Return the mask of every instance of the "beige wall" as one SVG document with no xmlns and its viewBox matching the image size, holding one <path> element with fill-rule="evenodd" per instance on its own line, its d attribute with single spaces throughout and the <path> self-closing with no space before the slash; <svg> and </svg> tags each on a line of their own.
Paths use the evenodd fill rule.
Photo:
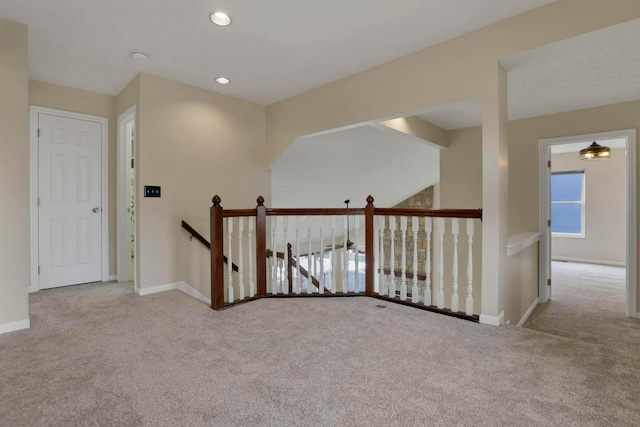
<svg viewBox="0 0 640 427">
<path fill-rule="evenodd" d="M 28 33 L 27 26 L 0 19 L 0 147 L 2 147 L 0 160 L 0 329 L 4 324 L 29 321 L 28 305 L 29 269 L 30 252 L 29 237 L 30 218 L 29 205 L 29 127 L 28 96 Z"/>
<path fill-rule="evenodd" d="M 440 207 L 458 209 L 477 209 L 482 207 L 482 127 L 476 127 L 445 132 L 449 148 L 440 151 Z M 482 275 L 482 223 L 476 219 L 474 226 L 473 263 L 475 283 L 473 295 L 474 299 L 474 313 L 479 314 L 481 310 L 481 288 L 480 283 Z M 451 265 L 445 265 L 446 294 L 450 295 L 451 273 Z M 463 249 L 459 263 L 464 272 L 467 264 L 466 248 Z M 466 273 L 461 276 L 460 284 L 461 296 L 466 292 Z M 453 253 L 450 246 L 445 251 L 445 264 L 451 263 Z M 466 227 L 461 223 L 461 233 L 460 242 L 466 246 Z M 459 307 L 465 307 L 463 298 Z M 437 270 L 437 265 L 433 268 Z M 450 306 L 449 301 L 446 306 Z"/>
<path fill-rule="evenodd" d="M 516 234 L 525 231 L 539 230 L 538 188 L 539 184 L 538 141 L 541 139 L 586 134 L 617 130 L 640 128 L 640 101 L 630 102 L 514 121 L 510 122 L 509 130 L 510 140 L 509 154 L 510 170 L 509 179 L 510 183 L 509 194 L 509 224 L 510 234 Z M 638 292 L 638 307 L 640 307 L 640 292 Z"/>
<path fill-rule="evenodd" d="M 289 145 L 300 136 L 364 122 L 407 115 L 431 107 L 474 98 L 484 98 L 493 85 L 497 62 L 501 57 L 524 51 L 617 24 L 640 18 L 640 3 L 636 0 L 560 0 L 387 63 L 270 105 L 267 109 L 267 154 L 265 161 L 268 165 Z"/>
<path fill-rule="evenodd" d="M 611 159 L 596 161 L 586 161 L 580 160 L 577 152 L 556 154 L 552 155 L 552 171 L 585 170 L 585 238 L 557 237 L 552 237 L 552 259 L 573 259 L 586 261 L 609 262 L 616 264 L 624 264 L 626 257 L 625 247 L 626 235 L 626 162 L 625 149 L 613 149 Z"/>
<path fill-rule="evenodd" d="M 507 281 L 508 285 L 505 289 L 505 321 L 514 324 L 518 324 L 528 310 L 538 298 L 538 244 L 535 243 L 516 253 L 508 257 L 508 272 Z"/>
<path fill-rule="evenodd" d="M 138 236 L 139 287 L 146 288 L 184 280 L 201 293 L 209 296 L 208 252 L 202 250 L 196 240 L 190 242 L 187 233 L 181 229 L 181 220 L 185 220 L 207 237 L 209 232 L 209 211 L 212 196 L 219 193 L 224 208 L 255 208 L 257 196 L 264 195 L 268 207 L 270 202 L 270 174 L 264 165 L 265 145 L 265 107 L 147 74 L 141 74 L 139 82 L 139 101 L 137 191 L 140 196 L 144 185 L 158 185 L 162 187 L 162 198 L 138 198 Z"/>
<path fill-rule="evenodd" d="M 116 149 L 117 131 L 116 108 L 116 97 L 72 88 L 58 85 L 30 80 L 29 85 L 29 105 L 38 106 L 79 113 L 108 118 L 108 149 L 109 157 L 108 161 L 109 167 L 108 173 L 109 179 L 108 187 L 110 192 L 108 198 L 109 204 L 109 246 L 110 250 L 109 257 L 110 262 L 109 269 L 109 275 L 116 275 Z"/>
</svg>

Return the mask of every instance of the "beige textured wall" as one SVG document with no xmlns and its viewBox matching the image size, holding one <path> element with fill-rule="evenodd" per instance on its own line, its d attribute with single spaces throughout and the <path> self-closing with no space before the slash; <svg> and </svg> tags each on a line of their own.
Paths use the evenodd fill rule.
<svg viewBox="0 0 640 427">
<path fill-rule="evenodd" d="M 109 190 L 109 238 L 110 258 L 109 275 L 116 275 L 116 149 L 117 131 L 116 108 L 116 97 L 38 81 L 30 80 L 29 85 L 29 105 L 38 106 L 73 112 L 108 118 L 108 123 L 109 182 L 108 186 Z"/>
<path fill-rule="evenodd" d="M 560 0 L 417 52 L 268 106 L 267 111 L 267 149 L 266 164 L 270 164 L 284 149 L 300 136 L 369 121 L 408 115 L 431 107 L 468 99 L 485 97 L 494 75 L 499 58 L 635 19 L 640 18 L 640 3 L 636 0 Z"/>
<path fill-rule="evenodd" d="M 448 142 L 448 148 L 440 151 L 440 207 L 444 208 L 465 209 L 477 209 L 482 207 L 482 127 L 474 127 L 465 129 L 449 131 L 446 134 Z M 481 310 L 481 289 L 479 285 L 482 275 L 482 223 L 477 219 L 474 224 L 473 264 L 475 283 L 473 294 L 474 298 L 474 313 L 479 314 Z M 447 233 L 448 247 L 445 251 L 445 272 L 446 294 L 450 294 L 452 249 L 450 243 L 451 235 Z M 460 294 L 464 295 L 466 287 L 466 273 L 460 276 L 459 280 Z M 467 262 L 466 248 L 461 253 L 459 264 L 465 272 Z M 461 223 L 460 230 L 461 234 L 460 241 L 462 245 L 466 246 L 466 226 Z M 464 308 L 465 301 L 463 297 L 459 306 Z"/>
<path fill-rule="evenodd" d="M 510 170 L 509 179 L 510 183 L 509 194 L 509 222 L 510 235 L 525 231 L 539 231 L 538 186 L 539 175 L 538 168 L 538 141 L 542 139 L 602 132 L 615 130 L 640 128 L 640 101 L 629 102 L 515 121 L 510 122 L 509 132 L 510 136 L 510 150 L 509 154 Z M 640 307 L 640 292 L 638 292 L 638 307 Z M 637 184 L 640 189 L 640 173 Z M 640 159 L 640 153 L 636 154 Z"/>
<path fill-rule="evenodd" d="M 439 127 L 416 116 L 408 116 L 380 122 L 379 124 L 404 133 L 421 139 L 446 148 L 448 144 L 446 137 L 446 131 Z"/>
<path fill-rule="evenodd" d="M 512 324 L 517 324 L 538 297 L 538 244 L 536 243 L 509 257 L 508 258 L 508 285 L 505 289 L 505 299 L 509 303 L 505 305 L 505 322 L 509 321 Z"/>
<path fill-rule="evenodd" d="M 585 169 L 585 238 L 552 237 L 552 259 L 563 258 L 575 258 L 583 260 L 605 261 L 620 264 L 625 263 L 626 255 L 625 247 L 626 233 L 626 162 L 625 149 L 613 149 L 611 159 L 596 161 L 586 161 L 580 160 L 577 153 L 569 153 L 553 154 L 552 159 L 552 171 L 559 171 Z"/>
<path fill-rule="evenodd" d="M 209 296 L 208 263 L 207 254 L 196 240 L 190 242 L 187 233 L 181 229 L 181 220 L 185 220 L 207 237 L 209 232 L 209 211 L 212 196 L 219 193 L 224 208 L 255 208 L 257 196 L 264 195 L 268 207 L 270 202 L 270 174 L 264 165 L 265 145 L 265 107 L 147 74 L 140 74 L 137 192 L 142 195 L 143 185 L 161 185 L 162 198 L 138 198 L 139 286 L 145 288 L 181 281 L 185 281 L 205 295 Z"/>
<path fill-rule="evenodd" d="M 28 35 L 27 26 L 0 19 L 0 145 L 2 149 L 0 159 L 0 327 L 4 324 L 29 320 L 28 299 L 30 250 L 29 245 L 29 190 L 29 123 L 28 100 Z"/>
</svg>

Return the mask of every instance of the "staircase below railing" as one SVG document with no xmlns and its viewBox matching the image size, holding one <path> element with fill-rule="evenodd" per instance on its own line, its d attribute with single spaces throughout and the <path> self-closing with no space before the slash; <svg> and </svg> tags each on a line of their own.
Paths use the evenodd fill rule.
<svg viewBox="0 0 640 427">
<path fill-rule="evenodd" d="M 200 242 L 208 249 L 211 249 L 210 243 L 199 233 L 185 221 L 183 219 L 182 223 L 182 227 L 190 233 L 192 237 L 194 237 Z M 239 269 L 238 266 L 232 263 L 232 270 L 238 273 Z M 223 256 L 224 263 L 227 264 L 228 260 L 226 256 Z"/>
<path fill-rule="evenodd" d="M 480 320 L 473 310 L 480 297 L 479 281 L 474 277 L 473 260 L 474 222 L 481 220 L 482 210 L 376 208 L 369 196 L 366 208 L 310 209 L 267 209 L 261 196 L 255 209 L 223 210 L 219 196 L 215 196 L 210 210 L 211 226 L 211 292 L 212 308 L 219 309 L 258 298 L 297 296 L 368 296 L 474 321 Z M 458 245 L 460 234 L 466 236 L 466 244 Z M 238 274 L 232 275 L 234 263 L 237 262 Z M 354 243 L 347 245 L 349 232 Z M 465 286 L 459 287 L 459 277 Z M 361 253 L 357 246 L 364 246 Z"/>
</svg>

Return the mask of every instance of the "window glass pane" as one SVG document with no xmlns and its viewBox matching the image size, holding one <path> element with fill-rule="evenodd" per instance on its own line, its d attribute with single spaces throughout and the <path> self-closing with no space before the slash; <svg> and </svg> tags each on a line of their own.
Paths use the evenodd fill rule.
<svg viewBox="0 0 640 427">
<path fill-rule="evenodd" d="M 581 205 L 577 204 L 553 204 L 551 207 L 551 231 L 555 233 L 574 233 L 579 234 L 582 232 L 581 228 L 582 220 L 581 216 L 582 212 Z"/>
<path fill-rule="evenodd" d="M 577 174 L 568 174 L 552 175 L 551 180 L 551 201 L 582 201 L 582 180 L 584 175 L 580 173 Z"/>
</svg>

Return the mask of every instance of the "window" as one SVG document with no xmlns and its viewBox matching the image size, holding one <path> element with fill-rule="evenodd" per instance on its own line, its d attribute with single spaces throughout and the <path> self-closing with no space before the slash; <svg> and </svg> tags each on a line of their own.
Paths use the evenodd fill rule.
<svg viewBox="0 0 640 427">
<path fill-rule="evenodd" d="M 572 170 L 574 171 L 553 172 L 551 178 L 551 231 L 554 236 L 563 237 L 584 237 L 585 233 L 584 218 L 585 214 L 584 193 L 584 170 Z"/>
</svg>

